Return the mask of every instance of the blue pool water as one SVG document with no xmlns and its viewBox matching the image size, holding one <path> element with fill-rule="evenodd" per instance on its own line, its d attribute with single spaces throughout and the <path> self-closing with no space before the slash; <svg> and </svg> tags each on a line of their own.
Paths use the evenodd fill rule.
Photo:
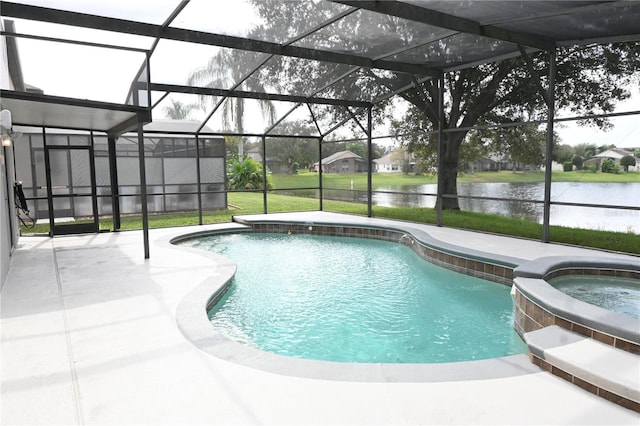
<svg viewBox="0 0 640 426">
<path fill-rule="evenodd" d="M 367 239 L 277 234 L 232 234 L 194 239 L 181 244 L 205 249 L 227 256 L 239 265 L 231 288 L 209 313 L 212 325 L 231 338 L 270 352 L 300 358 L 346 362 L 391 363 L 437 363 L 492 358 L 525 352 L 526 347 L 513 328 L 512 300 L 507 286 L 453 272 L 424 261 L 409 248 L 399 244 Z"/>
</svg>

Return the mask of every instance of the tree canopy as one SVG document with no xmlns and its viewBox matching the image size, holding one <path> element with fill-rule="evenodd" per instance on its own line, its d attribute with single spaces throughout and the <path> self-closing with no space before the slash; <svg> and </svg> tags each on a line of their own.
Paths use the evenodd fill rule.
<svg viewBox="0 0 640 426">
<path fill-rule="evenodd" d="M 530 55 L 531 67 L 538 76 L 532 76 L 524 58 L 520 57 L 482 65 L 473 68 L 446 73 L 444 78 L 446 90 L 444 128 L 449 129 L 461 128 L 465 130 L 444 134 L 444 189 L 447 194 L 457 194 L 456 177 L 469 127 L 477 125 L 502 124 L 520 120 L 540 120 L 545 118 L 548 110 L 536 82 L 539 76 L 541 84 L 547 85 L 548 62 L 545 53 Z M 612 112 L 617 102 L 628 98 L 631 94 L 625 89 L 633 82 L 637 82 L 640 69 L 640 43 L 623 43 L 614 45 L 585 46 L 559 49 L 558 55 L 555 96 L 557 108 L 566 109 L 577 115 L 598 114 Z M 424 145 L 434 145 L 434 139 L 426 134 L 438 128 L 437 103 L 437 81 L 430 80 L 422 83 L 422 90 L 409 91 L 400 95 L 412 105 L 396 126 L 397 131 L 410 135 L 401 139 L 413 150 L 422 149 Z M 611 124 L 601 117 L 583 121 L 582 124 L 591 124 L 606 128 Z M 458 205 L 456 198 L 445 199 L 443 207 L 457 209 Z M 500 131 L 508 134 L 511 129 Z"/>
<path fill-rule="evenodd" d="M 623 166 L 625 172 L 629 172 L 628 171 L 629 166 L 635 166 L 636 162 L 635 158 L 631 155 L 624 155 L 620 160 L 620 165 Z"/>
</svg>

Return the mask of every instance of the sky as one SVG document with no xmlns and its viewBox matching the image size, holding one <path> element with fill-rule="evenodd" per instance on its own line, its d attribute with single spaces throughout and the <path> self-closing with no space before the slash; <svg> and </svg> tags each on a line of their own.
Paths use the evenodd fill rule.
<svg viewBox="0 0 640 426">
<path fill-rule="evenodd" d="M 640 148 L 640 116 L 624 116 L 609 119 L 615 128 L 605 131 L 600 130 L 596 127 L 588 126 L 581 126 L 574 122 L 559 123 L 554 126 L 561 139 L 561 143 L 574 146 L 583 143 L 594 144 L 597 146 L 608 145 L 612 144 L 620 148 Z M 628 88 L 632 94 L 631 98 L 618 104 L 615 112 L 640 111 L 640 87 Z M 564 116 L 571 116 L 565 113 Z"/>
<path fill-rule="evenodd" d="M 42 88 L 47 94 L 120 103 L 124 101 L 133 78 L 144 60 L 142 53 L 55 43 L 20 38 L 18 42 L 21 63 L 26 83 Z M 191 2 L 174 24 L 180 27 L 186 20 L 193 28 L 240 36 L 259 21 L 244 0 L 200 0 Z M 152 81 L 159 83 L 176 84 L 185 84 L 191 72 L 206 65 L 207 59 L 215 55 L 220 49 L 216 47 L 162 40 L 151 58 Z M 563 144 L 575 145 L 585 143 L 629 148 L 640 147 L 640 120 L 638 116 L 611 118 L 614 128 L 606 132 L 593 127 L 580 126 L 575 123 L 556 124 L 555 128 Z M 122 44 L 147 49 L 152 39 L 52 24 L 15 20 L 17 32 L 76 39 L 117 45 Z M 90 2 L 93 10 L 99 5 L 107 15 L 139 20 L 142 12 L 148 22 L 160 23 L 174 7 L 178 0 L 135 0 L 112 0 L 108 2 Z M 87 11 L 87 0 L 32 0 L 37 4 L 55 7 L 61 4 L 74 10 Z M 640 111 L 640 87 L 631 87 L 632 98 L 618 105 L 615 111 Z M 262 118 L 257 106 L 249 106 L 250 116 L 247 120 L 247 131 L 259 133 L 263 130 Z M 197 102 L 196 96 L 180 95 L 170 95 L 175 99 L 187 104 Z M 158 118 L 164 115 L 163 110 L 168 100 L 154 110 L 154 117 Z M 280 113 L 287 111 L 292 105 L 286 104 L 279 108 Z M 388 129 L 377 129 L 376 134 L 388 134 Z M 239 12 L 244 21 L 240 25 L 235 18 Z M 308 117 L 305 107 L 298 117 Z M 210 127 L 219 127 L 221 122 L 210 122 Z M 215 19 L 206 11 L 216 9 Z M 204 113 L 196 112 L 194 118 L 204 117 Z M 559 111 L 558 116 L 572 115 Z"/>
</svg>

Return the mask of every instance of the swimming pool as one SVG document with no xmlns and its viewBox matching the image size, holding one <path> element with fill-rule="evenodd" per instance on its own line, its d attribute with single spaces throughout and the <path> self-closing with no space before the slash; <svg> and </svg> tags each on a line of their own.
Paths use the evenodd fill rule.
<svg viewBox="0 0 640 426">
<path fill-rule="evenodd" d="M 526 352 L 526 347 L 513 328 L 512 301 L 506 286 L 444 269 L 423 260 L 412 249 L 400 244 L 369 239 L 302 235 L 244 233 L 203 237 L 185 241 L 180 244 L 206 249 L 228 257 L 239 265 L 233 284 L 209 313 L 214 328 L 233 339 L 268 352 L 299 358 L 346 362 L 374 363 L 436 363 L 493 358 Z"/>
</svg>

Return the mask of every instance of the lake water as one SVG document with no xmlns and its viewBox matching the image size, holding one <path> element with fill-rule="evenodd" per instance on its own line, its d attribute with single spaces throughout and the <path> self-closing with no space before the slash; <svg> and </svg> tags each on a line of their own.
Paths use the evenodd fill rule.
<svg viewBox="0 0 640 426">
<path fill-rule="evenodd" d="M 551 184 L 551 200 L 557 202 L 569 202 L 614 205 L 640 207 L 640 182 L 626 183 L 593 183 L 560 182 Z M 552 205 L 550 224 L 555 225 L 592 229 L 640 233 L 640 211 Z M 462 196 L 471 196 L 539 200 L 544 200 L 544 183 L 458 183 L 458 194 Z M 461 210 L 492 213 L 534 221 L 542 224 L 543 204 L 519 201 L 502 201 L 471 199 L 460 199 Z M 373 205 L 403 207 L 435 207 L 435 197 L 419 195 L 418 193 L 436 193 L 437 189 L 435 184 L 408 187 L 388 187 L 381 190 L 409 192 L 406 194 L 375 193 L 373 197 Z"/>
<path fill-rule="evenodd" d="M 555 225 L 590 229 L 640 233 L 640 211 L 634 210 L 565 206 L 552 205 L 550 224 Z M 551 185 L 551 202 L 567 202 L 614 205 L 636 207 L 640 206 L 640 182 L 624 183 L 598 183 L 558 182 Z M 544 197 L 544 183 L 458 183 L 458 193 L 462 196 L 471 196 L 522 199 L 543 201 Z M 543 213 L 543 204 L 519 201 L 502 201 L 471 199 L 460 199 L 461 210 L 499 214 L 542 223 Z M 436 194 L 437 189 L 435 183 L 417 186 L 391 186 L 379 189 L 383 191 L 398 191 L 406 194 L 396 194 L 380 192 L 373 193 L 373 204 L 378 206 L 401 207 L 435 207 L 435 196 L 420 195 L 420 193 Z M 325 198 L 338 198 L 334 191 L 325 191 Z M 366 194 L 360 193 L 359 201 L 366 202 Z"/>
</svg>

